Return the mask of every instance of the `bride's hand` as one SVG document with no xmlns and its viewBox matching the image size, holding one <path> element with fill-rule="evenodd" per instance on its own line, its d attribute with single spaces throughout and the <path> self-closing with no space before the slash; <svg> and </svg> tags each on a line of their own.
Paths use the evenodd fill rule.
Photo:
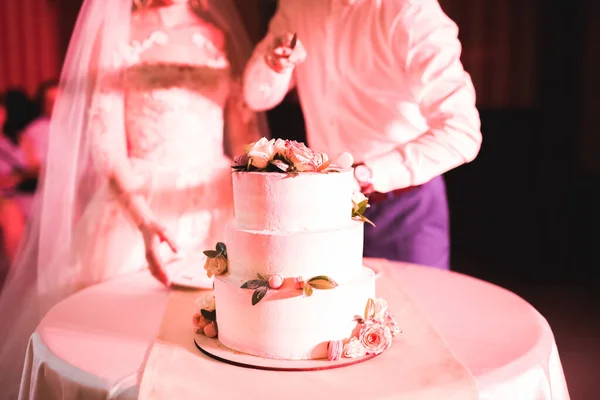
<svg viewBox="0 0 600 400">
<path fill-rule="evenodd" d="M 169 288 L 171 283 L 165 269 L 163 261 L 160 255 L 160 245 L 162 242 L 166 242 L 174 253 L 178 251 L 176 243 L 170 238 L 165 227 L 154 220 L 150 220 L 149 222 L 143 224 L 140 228 L 143 238 L 146 251 L 146 259 L 148 263 L 151 274 L 159 281 Z"/>
</svg>

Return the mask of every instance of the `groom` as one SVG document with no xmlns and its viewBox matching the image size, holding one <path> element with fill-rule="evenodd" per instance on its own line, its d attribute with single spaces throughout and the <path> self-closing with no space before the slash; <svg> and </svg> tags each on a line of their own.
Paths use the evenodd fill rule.
<svg viewBox="0 0 600 400">
<path fill-rule="evenodd" d="M 257 111 L 273 108 L 283 99 L 289 89 L 296 84 L 305 117 L 308 143 L 314 150 L 334 156 L 349 151 L 355 158 L 355 178 L 362 191 L 371 197 L 367 216 L 376 224 L 376 229 L 366 225 L 364 256 L 378 257 L 449 269 L 449 215 L 443 173 L 471 161 L 477 156 L 482 140 L 473 84 L 460 61 L 461 45 L 457 37 L 457 26 L 445 14 L 436 0 L 280 0 L 267 35 L 257 47 L 246 69 L 244 89 L 247 104 Z"/>
</svg>

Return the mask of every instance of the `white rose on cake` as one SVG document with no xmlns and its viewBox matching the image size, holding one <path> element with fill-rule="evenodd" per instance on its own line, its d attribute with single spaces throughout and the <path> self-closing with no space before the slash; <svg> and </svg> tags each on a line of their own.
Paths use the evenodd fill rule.
<svg viewBox="0 0 600 400">
<path fill-rule="evenodd" d="M 354 191 L 352 195 L 352 202 L 357 205 L 363 202 L 363 201 L 367 200 L 367 198 L 362 192 L 358 191 Z"/>
<path fill-rule="evenodd" d="M 348 358 L 355 358 L 362 357 L 366 354 L 366 350 L 357 337 L 353 337 L 344 345 L 343 352 L 343 357 Z"/>
<path fill-rule="evenodd" d="M 264 137 L 259 140 L 249 145 L 246 151 L 247 155 L 250 159 L 253 166 L 259 169 L 263 169 L 267 167 L 270 161 L 272 160 L 276 153 L 274 143 L 275 145 L 275 139 L 268 140 Z"/>
<path fill-rule="evenodd" d="M 274 143 L 274 147 L 277 154 L 282 157 L 286 157 L 287 153 L 287 149 L 286 140 L 281 139 L 277 139 Z"/>
<path fill-rule="evenodd" d="M 215 296 L 211 293 L 205 293 L 197 298 L 196 301 L 196 305 L 199 311 L 200 310 L 213 311 L 216 309 Z"/>
</svg>

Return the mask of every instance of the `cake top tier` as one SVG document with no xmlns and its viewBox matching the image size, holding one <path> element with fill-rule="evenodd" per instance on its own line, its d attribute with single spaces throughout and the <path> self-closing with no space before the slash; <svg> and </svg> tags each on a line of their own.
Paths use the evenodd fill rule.
<svg viewBox="0 0 600 400">
<path fill-rule="evenodd" d="M 353 195 L 355 184 L 351 166 L 353 158 L 348 154 L 345 161 L 332 164 L 325 154 L 314 152 L 301 143 L 278 139 L 268 140 L 264 138 L 245 147 L 245 153 L 235 159 L 233 178 L 235 217 L 237 225 L 241 229 L 261 231 L 266 230 L 275 230 L 292 232 L 307 230 L 312 231 L 334 229 L 348 226 L 353 216 Z"/>
</svg>

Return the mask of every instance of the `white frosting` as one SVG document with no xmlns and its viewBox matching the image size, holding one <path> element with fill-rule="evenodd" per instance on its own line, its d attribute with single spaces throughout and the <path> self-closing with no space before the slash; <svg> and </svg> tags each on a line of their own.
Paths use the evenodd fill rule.
<svg viewBox="0 0 600 400">
<path fill-rule="evenodd" d="M 270 230 L 292 232 L 307 230 L 314 230 L 335 229 L 347 225 L 351 217 L 352 205 L 351 201 L 354 182 L 352 170 L 348 169 L 335 173 L 301 173 L 296 176 L 280 173 L 234 172 L 233 177 L 235 217 L 238 226 L 243 229 L 254 230 Z"/>
<path fill-rule="evenodd" d="M 224 345 L 234 350 L 262 357 L 282 359 L 318 359 L 327 357 L 327 345 L 332 340 L 341 340 L 350 337 L 356 325 L 355 316 L 363 314 L 368 298 L 375 298 L 375 280 L 373 271 L 362 266 L 363 237 L 364 223 L 353 221 L 351 217 L 354 182 L 352 168 L 336 173 L 301 173 L 296 176 L 278 173 L 233 172 L 234 201 L 236 224 L 230 226 L 227 241 L 228 273 L 214 280 L 219 338 Z M 284 279 L 283 286 L 275 290 L 271 288 L 258 304 L 252 305 L 253 289 L 241 289 L 244 282 L 258 278 L 258 274 L 267 277 L 276 273 Z M 324 274 L 339 284 L 332 289 L 322 290 L 314 289 L 312 296 L 306 298 L 301 290 L 294 288 L 293 279 L 298 276 L 305 280 Z"/>
<path fill-rule="evenodd" d="M 347 217 L 346 227 L 334 230 L 310 232 L 291 233 L 287 232 L 252 231 L 240 229 L 234 226 L 230 226 L 227 240 L 229 273 L 232 279 L 241 279 L 245 280 L 256 279 L 258 273 L 264 276 L 277 274 L 285 278 L 290 278 L 301 276 L 306 279 L 319 275 L 326 275 L 340 283 L 359 276 L 362 266 L 363 238 L 364 223 L 351 220 Z"/>
<path fill-rule="evenodd" d="M 329 290 L 314 290 L 313 295 L 305 298 L 301 291 L 285 285 L 281 289 L 269 291 L 259 303 L 253 306 L 250 301 L 254 290 L 240 288 L 242 282 L 229 276 L 220 276 L 215 281 L 215 291 L 219 331 L 219 340 L 226 346 L 234 350 L 262 357 L 281 359 L 318 359 L 327 357 L 327 343 L 332 340 L 340 340 L 348 338 L 356 326 L 354 315 L 363 315 L 367 299 L 375 297 L 375 279 L 373 271 L 364 267 L 354 280 Z"/>
</svg>

